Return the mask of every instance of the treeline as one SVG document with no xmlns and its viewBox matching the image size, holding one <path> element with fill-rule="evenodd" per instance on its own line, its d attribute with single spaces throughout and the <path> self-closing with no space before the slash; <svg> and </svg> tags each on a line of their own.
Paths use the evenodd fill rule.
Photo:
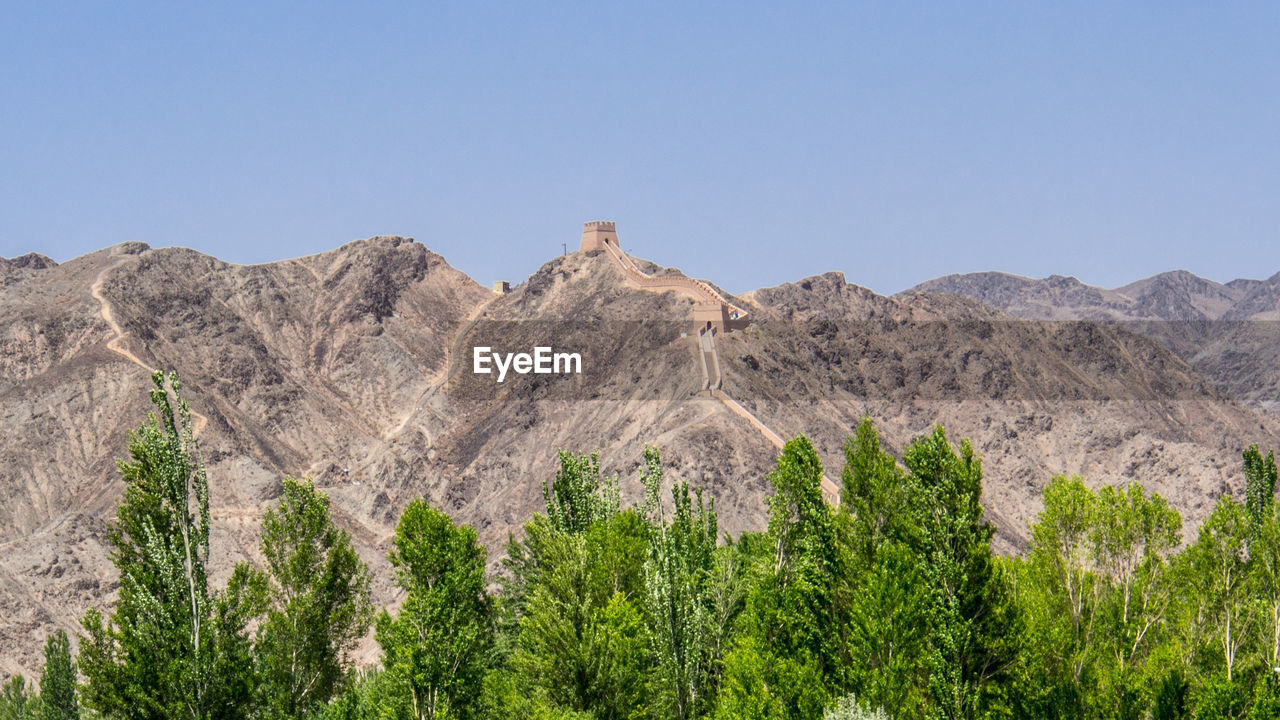
<svg viewBox="0 0 1280 720">
<path fill-rule="evenodd" d="M 155 376 L 154 413 L 133 435 L 121 473 L 127 485 L 109 540 L 121 587 L 114 611 L 85 613 L 77 666 L 64 633 L 50 637 L 38 693 L 17 676 L 0 693 L 0 718 L 261 719 L 363 720 L 509 718 L 580 720 L 818 718 L 1280 718 L 1280 527 L 1274 456 L 1245 451 L 1246 498 L 1221 497 L 1192 544 L 1182 547 L 1182 517 L 1162 498 L 1135 486 L 1090 490 L 1079 478 L 1057 477 L 1048 485 L 1025 557 L 1001 558 L 991 551 L 992 530 L 980 503 L 983 465 L 966 440 L 954 446 L 940 427 L 891 456 L 868 420 L 846 442 L 840 507 L 823 501 L 819 458 L 804 436 L 788 441 L 771 473 L 767 531 L 721 537 L 713 504 L 683 482 L 667 487 L 657 449 L 646 448 L 639 471 L 644 500 L 636 507 L 622 508 L 617 477 L 602 477 L 597 456 L 561 452 L 557 477 L 544 488 L 545 506 L 508 545 L 499 576 L 486 577 L 486 553 L 475 532 L 419 499 L 407 506 L 398 524 L 390 557 L 403 598 L 398 608 L 373 612 L 367 570 L 330 514 L 328 498 L 308 481 L 285 480 L 279 504 L 264 517 L 261 541 L 264 568 L 239 565 L 223 588 L 209 587 L 209 492 L 178 381 Z M 350 654 L 371 628 L 382 656 L 377 667 L 355 669 Z"/>
</svg>

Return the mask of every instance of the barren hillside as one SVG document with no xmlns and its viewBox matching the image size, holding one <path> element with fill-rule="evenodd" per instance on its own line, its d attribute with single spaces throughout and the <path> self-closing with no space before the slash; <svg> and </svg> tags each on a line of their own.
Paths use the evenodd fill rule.
<svg viewBox="0 0 1280 720">
<path fill-rule="evenodd" d="M 1119 323 L 1163 343 L 1227 393 L 1253 406 L 1280 413 L 1280 272 L 1266 280 L 1239 279 L 1223 284 L 1202 278 L 1186 271 L 1167 272 L 1111 290 L 1087 285 L 1074 278 L 1057 276 L 1037 280 L 996 272 L 952 275 L 930 280 L 908 291 L 953 294 L 973 299 L 1019 318 L 1038 320 L 1092 320 Z"/>
<path fill-rule="evenodd" d="M 420 494 L 478 529 L 495 563 L 504 540 L 541 506 L 541 485 L 553 474 L 557 449 L 601 450 L 607 471 L 621 473 L 624 499 L 638 496 L 633 469 L 646 442 L 661 448 L 672 479 L 684 479 L 714 496 L 723 530 L 735 533 L 764 526 L 765 477 L 775 450 L 768 435 L 729 408 L 734 400 L 783 437 L 804 432 L 814 437 L 832 478 L 839 477 L 842 439 L 865 413 L 877 420 L 895 449 L 940 420 L 956 440 L 970 436 L 985 459 L 986 503 L 1006 552 L 1021 546 L 1041 488 L 1055 472 L 1080 472 L 1090 484 L 1139 480 L 1170 497 L 1195 525 L 1223 489 L 1239 482 L 1239 449 L 1252 442 L 1277 445 L 1280 422 L 1234 401 L 1165 347 L 1125 328 L 1078 322 L 1027 322 L 968 300 L 928 294 L 884 298 L 830 274 L 741 296 L 754 324 L 717 338 L 726 401 L 700 393 L 702 380 L 691 298 L 635 288 L 607 252 L 556 257 L 507 296 L 490 293 L 417 242 L 375 237 L 315 256 L 249 267 L 232 265 L 189 250 L 122 245 L 58 265 L 37 255 L 0 262 L 0 532 L 0 673 L 31 669 L 44 636 L 58 626 L 74 632 L 86 606 L 110 602 L 116 581 L 102 542 L 122 486 L 113 470 L 130 430 L 144 417 L 149 368 L 177 368 L 187 386 L 211 480 L 217 569 L 256 554 L 258 518 L 275 497 L 284 474 L 313 476 L 334 498 L 335 512 L 375 571 L 377 602 L 395 602 L 385 555 L 400 508 Z M 470 372 L 473 346 L 524 352 L 539 344 L 582 353 L 582 375 L 511 375 L 503 382 Z M 641 262 L 650 273 L 676 273 Z"/>
</svg>

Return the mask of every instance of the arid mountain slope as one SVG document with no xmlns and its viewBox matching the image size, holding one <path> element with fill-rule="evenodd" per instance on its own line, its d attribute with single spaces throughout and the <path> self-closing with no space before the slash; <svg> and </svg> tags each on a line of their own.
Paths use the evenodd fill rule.
<svg viewBox="0 0 1280 720">
<path fill-rule="evenodd" d="M 1201 278 L 1185 271 L 1171 271 L 1111 290 L 1085 284 L 1075 278 L 1055 275 L 1040 280 L 998 272 L 986 272 L 946 276 L 922 283 L 904 293 L 928 292 L 961 295 L 994 307 L 1017 317 L 1048 320 L 1155 320 L 1180 321 L 1220 319 L 1250 292 L 1241 283 L 1258 281 L 1238 281 L 1225 285 Z"/>
<path fill-rule="evenodd" d="M 944 293 L 965 296 L 1020 318 L 1040 320 L 1092 320 L 1124 323 L 1131 329 L 1160 341 L 1229 394 L 1259 408 L 1280 412 L 1280 272 L 1266 280 L 1239 279 L 1223 284 L 1201 278 L 1184 270 L 1164 273 L 1111 290 L 1086 285 L 1073 278 L 1056 276 L 1036 280 L 997 272 L 951 275 L 926 282 L 906 292 Z"/>
<path fill-rule="evenodd" d="M 385 554 L 399 511 L 411 497 L 423 496 L 479 530 L 494 563 L 506 538 L 542 505 L 541 486 L 554 472 L 557 449 L 600 450 L 607 473 L 621 473 L 624 499 L 638 497 L 634 468 L 646 443 L 660 447 L 671 479 L 684 479 L 713 495 L 726 532 L 763 528 L 766 474 L 776 455 L 770 439 L 718 398 L 704 395 L 690 298 L 632 288 L 616 262 L 603 252 L 556 257 L 508 295 L 494 295 L 415 241 L 375 237 L 315 256 L 250 267 L 231 265 L 189 250 L 123 245 L 59 264 L 34 256 L 0 262 L 0 606 L 0 674 L 33 668 L 43 637 L 57 626 L 73 631 L 89 603 L 110 603 L 116 580 L 102 541 L 121 489 L 113 461 L 125 453 L 127 433 L 144 417 L 150 368 L 177 368 L 188 390 L 211 480 L 216 571 L 224 574 L 235 560 L 255 558 L 259 517 L 278 492 L 282 475 L 311 475 L 332 495 L 337 516 L 373 569 L 378 603 L 396 602 Z M 783 436 L 809 433 L 834 479 L 842 468 L 841 442 L 864 414 L 875 418 L 895 449 L 940 420 L 955 439 L 971 437 L 988 470 L 985 501 L 1006 552 L 1022 546 L 1042 487 L 1055 472 L 1082 472 L 1091 484 L 1140 480 L 1172 498 L 1195 525 L 1223 489 L 1239 483 L 1239 449 L 1252 442 L 1276 445 L 1280 423 L 1234 401 L 1162 346 L 1122 327 L 1021 321 L 975 302 L 929 294 L 884 298 L 830 274 L 730 299 L 750 309 L 753 326 L 717 338 L 726 393 Z M 473 347 L 525 352 L 540 344 L 582 354 L 581 375 L 477 375 L 472 372 Z M 649 264 L 646 273 L 676 273 Z"/>
<path fill-rule="evenodd" d="M 0 458 L 0 640 L 14 651 L 0 655 L 0 671 L 31 660 L 40 643 L 30 640 L 59 625 L 72 631 L 88 603 L 108 600 L 116 582 L 102 542 L 121 489 L 113 460 L 125 454 L 128 433 L 146 414 L 150 367 L 177 368 L 186 382 L 212 484 L 218 569 L 253 552 L 259 511 L 277 492 L 282 475 L 332 474 L 333 457 L 351 466 L 378 452 L 415 399 L 443 377 L 450 340 L 490 294 L 421 246 L 398 238 L 374 238 L 317 256 L 253 267 L 232 266 L 188 250 L 150 250 L 140 245 L 118 246 L 53 267 L 26 269 L 0 293 L 0 415 L 6 427 Z M 367 523 L 339 502 L 338 514 L 370 559 L 387 528 Z"/>
<path fill-rule="evenodd" d="M 940 421 L 954 438 L 971 437 L 986 469 L 984 505 L 996 523 L 1005 549 L 1025 541 L 1027 521 L 1039 510 L 1039 491 L 1055 473 L 1080 473 L 1092 484 L 1138 481 L 1172 499 L 1195 527 L 1222 490 L 1239 482 L 1239 447 L 1248 442 L 1274 443 L 1280 422 L 1239 406 L 1161 345 L 1122 327 L 1084 322 L 1031 322 L 1019 320 L 955 295 L 915 294 L 884 298 L 845 282 L 838 273 L 749 294 L 762 311 L 799 330 L 786 336 L 749 330 L 724 342 L 724 356 L 737 355 L 729 364 L 729 388 L 752 402 L 761 416 L 789 431 L 803 427 L 827 449 L 838 443 L 859 415 L 875 417 L 895 449 Z M 786 362 L 803 364 L 806 373 L 786 373 Z"/>
</svg>

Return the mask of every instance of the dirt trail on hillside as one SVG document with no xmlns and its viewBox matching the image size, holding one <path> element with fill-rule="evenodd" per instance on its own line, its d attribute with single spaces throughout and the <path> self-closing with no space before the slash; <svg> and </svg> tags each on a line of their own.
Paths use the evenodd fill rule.
<svg viewBox="0 0 1280 720">
<path fill-rule="evenodd" d="M 683 276 L 657 277 L 644 272 L 621 248 L 615 248 L 611 243 L 605 242 L 607 253 L 623 271 L 630 286 L 653 292 L 677 291 L 705 303 L 720 303 L 732 309 L 734 319 L 745 318 L 747 314 L 745 310 L 729 301 L 704 282 Z M 698 351 L 703 360 L 702 375 L 704 392 L 721 402 L 730 412 L 746 421 L 779 451 L 785 447 L 785 439 L 725 392 L 721 387 L 721 370 L 718 352 L 709 323 L 706 344 L 701 329 L 694 338 L 699 344 Z M 829 501 L 836 505 L 840 503 L 840 488 L 824 474 L 820 480 L 821 489 Z M 706 353 L 711 355 L 714 371 L 714 377 L 706 365 Z"/>
<path fill-rule="evenodd" d="M 107 324 L 113 335 L 106 345 L 109 350 L 127 359 L 131 363 L 147 371 L 149 375 L 155 371 L 124 345 L 125 332 L 116 320 L 110 303 L 101 292 L 109 273 L 135 257 L 130 254 L 118 258 L 99 272 L 90 287 L 89 294 L 99 305 L 99 316 Z M 74 503 L 64 511 L 28 534 L 0 544 L 0 549 L 7 549 L 57 531 L 67 520 L 81 512 L 83 508 L 95 505 L 112 488 L 114 477 L 100 482 L 88 490 L 88 498 L 82 503 Z M 198 436 L 208 423 L 207 417 L 193 410 L 191 414 L 197 421 L 192 435 Z"/>
<path fill-rule="evenodd" d="M 135 365 L 147 371 L 149 376 L 157 370 L 140 359 L 124 344 L 126 333 L 115 319 L 111 305 L 102 292 L 103 285 L 109 273 L 137 256 L 126 254 L 101 270 L 90 287 L 90 294 L 99 304 L 99 315 L 112 331 L 115 336 L 107 342 L 107 348 L 125 358 Z M 191 416 L 197 420 L 192 435 L 198 438 L 209 422 L 207 417 L 191 409 Z"/>
</svg>

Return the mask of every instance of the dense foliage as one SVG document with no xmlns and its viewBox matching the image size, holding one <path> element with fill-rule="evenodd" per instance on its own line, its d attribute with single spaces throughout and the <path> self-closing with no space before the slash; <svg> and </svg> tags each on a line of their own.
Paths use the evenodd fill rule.
<svg viewBox="0 0 1280 720">
<path fill-rule="evenodd" d="M 0 718 L 305 718 L 353 720 L 511 718 L 592 720 L 987 718 L 1280 718 L 1280 511 L 1275 458 L 1252 447 L 1243 452 L 1244 498 L 1224 494 L 1186 547 L 1180 513 L 1140 485 L 1093 487 L 1077 476 L 1050 480 L 1023 556 L 1002 558 L 991 551 L 994 531 L 981 506 L 983 464 L 966 440 L 954 445 L 940 426 L 891 454 L 867 420 L 845 444 L 840 504 L 824 499 L 819 455 L 803 435 L 786 443 L 771 474 L 766 531 L 721 537 L 712 499 L 684 483 L 667 481 L 657 448 L 646 448 L 638 472 L 643 501 L 623 508 L 617 478 L 602 476 L 599 456 L 562 452 L 557 475 L 543 486 L 545 505 L 508 544 L 499 573 L 486 575 L 487 554 L 473 530 L 419 499 L 400 518 L 389 557 L 401 599 L 372 622 L 368 570 L 330 515 L 328 497 L 308 481 L 285 479 L 278 505 L 263 517 L 261 570 L 240 565 L 222 589 L 208 587 L 208 486 L 177 379 L 155 376 L 155 413 L 130 437 L 130 461 L 119 464 L 127 487 L 110 538 L 121 581 L 120 597 L 112 613 L 87 612 L 78 656 L 82 685 L 65 634 L 50 636 L 39 691 L 17 675 L 0 689 Z M 358 670 L 350 655 L 372 624 L 381 662 Z"/>
<path fill-rule="evenodd" d="M 210 549 L 208 484 L 177 376 L 166 379 L 157 371 L 150 397 L 157 410 L 129 438 L 130 461 L 118 464 L 126 487 L 109 539 L 114 563 L 120 573 L 119 598 L 108 618 L 93 608 L 83 618 L 86 635 L 80 649 L 80 667 L 87 680 L 84 695 L 86 704 L 108 716 L 135 720 L 243 718 L 248 712 L 254 695 L 248 622 L 257 612 L 261 597 L 252 569 L 240 564 L 224 591 L 209 590 L 207 568 Z"/>
<path fill-rule="evenodd" d="M 353 648 L 370 626 L 369 572 L 353 548 L 347 533 L 333 526 L 328 497 L 308 481 L 285 478 L 278 508 L 267 511 L 263 519 L 261 551 L 265 562 L 269 605 L 258 629 L 255 650 L 261 713 L 270 718 L 303 717 L 323 707 L 338 691 Z"/>
<path fill-rule="evenodd" d="M 44 664 L 40 682 L 40 699 L 39 716 L 40 720 L 74 720 L 80 716 L 76 685 L 77 681 L 77 669 L 71 653 L 69 639 L 65 631 L 58 630 L 47 638 L 44 654 Z"/>
</svg>

